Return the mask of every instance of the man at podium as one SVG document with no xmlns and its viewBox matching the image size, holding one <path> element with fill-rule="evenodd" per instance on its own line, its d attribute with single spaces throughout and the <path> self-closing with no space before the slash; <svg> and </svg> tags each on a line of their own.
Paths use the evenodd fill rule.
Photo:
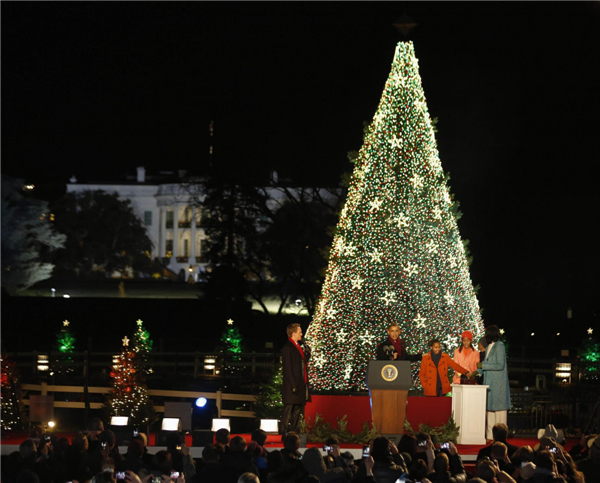
<svg viewBox="0 0 600 483">
<path fill-rule="evenodd" d="M 408 354 L 404 340 L 399 338 L 400 332 L 400 328 L 398 324 L 393 322 L 390 325 L 387 330 L 388 335 L 388 339 L 377 346 L 377 360 L 407 360 L 411 362 L 419 362 L 422 358 L 422 354 Z"/>
</svg>

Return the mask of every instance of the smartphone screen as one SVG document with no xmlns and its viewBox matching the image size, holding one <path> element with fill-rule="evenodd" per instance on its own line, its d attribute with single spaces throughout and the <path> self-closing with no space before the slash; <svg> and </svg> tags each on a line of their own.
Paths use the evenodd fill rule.
<svg viewBox="0 0 600 483">
<path fill-rule="evenodd" d="M 170 474 L 170 478 L 172 479 L 176 479 L 180 477 L 180 473 L 176 471 L 172 471 Z"/>
<path fill-rule="evenodd" d="M 121 472 L 116 472 L 115 475 L 116 480 L 124 480 L 125 478 L 125 472 L 123 471 Z"/>
<path fill-rule="evenodd" d="M 323 447 L 323 451 L 327 452 L 332 451 L 332 447 L 328 445 L 324 445 Z"/>
<path fill-rule="evenodd" d="M 363 446 L 363 452 L 362 457 L 365 458 L 369 457 L 370 455 L 370 447 L 368 446 Z"/>
</svg>

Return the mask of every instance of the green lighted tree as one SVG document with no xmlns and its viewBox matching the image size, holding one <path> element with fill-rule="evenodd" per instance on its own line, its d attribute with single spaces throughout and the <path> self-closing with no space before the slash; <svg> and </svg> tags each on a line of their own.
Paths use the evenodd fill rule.
<svg viewBox="0 0 600 483">
<path fill-rule="evenodd" d="M 476 338 L 483 335 L 483 326 L 477 297 L 470 277 L 468 253 L 457 226 L 458 206 L 452 199 L 436 145 L 434 130 L 422 86 L 412 42 L 400 42 L 376 113 L 356 159 L 347 199 L 337 226 L 321 296 L 306 338 L 312 349 L 312 362 L 309 366 L 310 379 L 316 390 L 365 390 L 366 363 L 375 358 L 376 346 L 387 337 L 385 330 L 391 321 L 398 323 L 410 353 L 428 351 L 427 342 L 434 337 L 440 338 L 446 352 L 457 347 L 462 331 L 471 330 Z M 412 376 L 416 383 L 417 364 Z"/>
<path fill-rule="evenodd" d="M 578 354 L 581 361 L 583 361 L 582 368 L 582 379 L 588 382 L 600 380 L 600 344 L 596 338 L 592 336 L 593 329 L 589 328 L 588 331 L 589 336 L 583 340 L 579 349 Z"/>
<path fill-rule="evenodd" d="M 233 354 L 240 354 L 242 351 L 242 336 L 239 330 L 236 326 L 233 326 L 233 319 L 227 320 L 228 326 L 221 336 L 221 341 L 225 346 L 226 352 Z"/>
<path fill-rule="evenodd" d="M 260 384 L 260 390 L 256 397 L 256 402 L 252 405 L 257 419 L 276 419 L 280 417 L 283 409 L 282 395 L 281 397 L 283 383 L 281 366 L 280 368 L 272 373 L 268 379 L 268 380 Z"/>
<path fill-rule="evenodd" d="M 156 414 L 153 405 L 148 396 L 144 380 L 143 372 L 138 369 L 136 361 L 136 353 L 128 347 L 129 339 L 125 336 L 121 354 L 116 357 L 110 374 L 112 381 L 112 386 L 107 398 L 106 407 L 110 416 L 126 416 L 130 418 L 130 423 L 135 425 L 152 424 L 156 418 Z"/>
<path fill-rule="evenodd" d="M 64 354 L 70 354 L 74 352 L 76 339 L 71 330 L 70 329 L 70 322 L 67 320 L 63 321 L 63 326 L 61 330 L 56 337 L 58 351 Z"/>
<path fill-rule="evenodd" d="M 137 329 L 133 337 L 133 350 L 136 354 L 139 367 L 147 374 L 149 374 L 153 372 L 152 368 L 148 365 L 148 354 L 152 351 L 153 345 L 153 341 L 150 337 L 150 333 L 143 325 L 143 321 L 140 319 L 136 320 Z"/>
</svg>

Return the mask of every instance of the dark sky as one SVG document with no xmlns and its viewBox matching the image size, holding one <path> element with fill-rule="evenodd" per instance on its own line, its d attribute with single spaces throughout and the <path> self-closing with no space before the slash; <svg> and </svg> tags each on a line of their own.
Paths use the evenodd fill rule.
<svg viewBox="0 0 600 483">
<path fill-rule="evenodd" d="M 430 113 L 439 119 L 437 136 L 443 168 L 452 174 L 451 187 L 465 214 L 459 224 L 463 237 L 471 240 L 473 282 L 481 285 L 480 299 L 486 322 L 515 327 L 515 334 L 564 326 L 567 308 L 572 306 L 577 333 L 598 321 L 599 281 L 597 176 L 600 104 L 600 2 L 385 2 L 219 3 L 185 2 L 2 2 L 2 172 L 39 181 L 65 182 L 72 173 L 80 179 L 113 179 L 143 164 L 150 172 L 168 169 L 205 170 L 208 162 L 208 124 L 215 120 L 215 163 L 231 172 L 245 175 L 276 170 L 300 182 L 331 183 L 350 168 L 345 152 L 361 147 L 362 123 L 372 118 L 389 72 L 397 40 L 403 40 L 391 23 L 405 12 L 419 24 L 412 33 Z"/>
</svg>

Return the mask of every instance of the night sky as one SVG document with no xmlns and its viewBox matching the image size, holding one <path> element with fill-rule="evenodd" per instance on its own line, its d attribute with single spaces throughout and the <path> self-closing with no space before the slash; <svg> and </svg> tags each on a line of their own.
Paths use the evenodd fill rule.
<svg viewBox="0 0 600 483">
<path fill-rule="evenodd" d="M 363 121 L 371 121 L 388 75 L 397 41 L 404 40 L 391 23 L 406 12 L 418 25 L 407 39 L 414 41 L 429 112 L 439 119 L 437 136 L 442 165 L 451 175 L 450 185 L 464 215 L 458 224 L 463 238 L 471 240 L 473 281 L 482 286 L 479 295 L 485 322 L 508 328 L 517 339 L 533 331 L 566 331 L 567 307 L 574 308 L 570 335 L 580 341 L 589 325 L 598 324 L 599 279 L 598 230 L 598 161 L 600 94 L 600 2 L 417 2 L 254 3 L 98 2 L 2 2 L 2 172 L 38 183 L 65 183 L 73 173 L 80 180 L 114 180 L 142 165 L 150 171 L 186 169 L 191 173 L 204 173 L 208 165 L 209 122 L 215 125 L 215 165 L 237 176 L 265 176 L 272 168 L 299 183 L 332 184 L 352 168 L 345 154 L 361 147 Z"/>
</svg>

